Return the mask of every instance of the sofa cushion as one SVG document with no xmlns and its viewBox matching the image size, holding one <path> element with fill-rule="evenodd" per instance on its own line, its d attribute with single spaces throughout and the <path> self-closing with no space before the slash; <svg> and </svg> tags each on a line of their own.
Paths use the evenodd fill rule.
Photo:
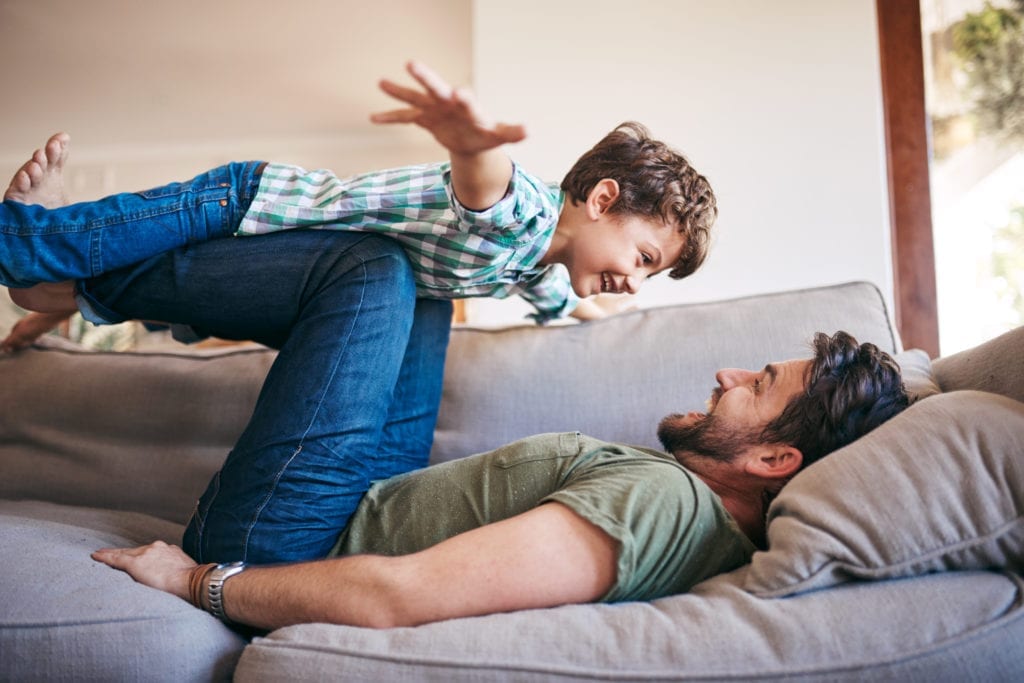
<svg viewBox="0 0 1024 683">
<path fill-rule="evenodd" d="M 1024 326 L 1020 326 L 982 344 L 955 354 L 937 359 L 934 363 L 934 371 L 941 390 L 945 392 L 968 389 L 973 389 L 1002 395 L 1024 402 Z"/>
<path fill-rule="evenodd" d="M 309 681 L 452 683 L 465 682 L 567 683 L 585 681 L 736 681 L 846 682 L 885 681 L 1014 681 L 1024 674 L 1019 645 L 1024 634 L 1024 609 L 1019 578 L 986 572 L 948 572 L 914 580 L 860 583 L 782 600 L 761 599 L 741 589 L 746 568 L 700 583 L 691 593 L 644 603 L 577 605 L 439 622 L 416 627 L 380 630 L 318 624 L 287 627 L 255 640 L 243 653 L 234 677 L 238 683 Z"/>
<path fill-rule="evenodd" d="M 241 433 L 252 412 L 259 389 L 276 353 L 262 347 L 214 351 L 113 353 L 90 351 L 47 339 L 48 345 L 0 358 L 0 460 L 4 473 L 0 480 L 0 498 L 44 500 L 74 505 L 137 511 L 182 524 L 188 519 L 197 499 Z"/>
<path fill-rule="evenodd" d="M 808 467 L 787 485 L 769 508 L 768 550 L 754 555 L 745 587 L 758 595 L 776 597 L 831 586 L 854 579 L 877 579 L 910 576 L 949 569 L 1024 568 L 1024 404 L 1005 397 L 978 391 L 959 391 L 927 398 L 849 446 Z"/>
<path fill-rule="evenodd" d="M 857 282 L 705 303 L 676 305 L 635 311 L 578 325 L 492 329 L 455 328 L 452 332 L 432 460 L 438 462 L 485 451 L 532 434 L 576 430 L 595 438 L 657 448 L 656 424 L 667 413 L 702 409 L 715 383 L 715 372 L 724 367 L 759 368 L 769 362 L 810 356 L 813 333 L 844 330 L 891 353 L 900 350 L 881 294 L 873 284 Z"/>
<path fill-rule="evenodd" d="M 181 526 L 136 513 L 65 506 L 35 501 L 0 501 L 0 580 L 3 608 L 0 612 L 0 681 L 129 681 L 228 680 L 246 641 L 212 617 L 174 596 L 136 583 L 126 574 L 90 559 L 90 553 L 97 548 L 135 546 L 157 539 L 173 542 L 181 536 Z"/>
</svg>

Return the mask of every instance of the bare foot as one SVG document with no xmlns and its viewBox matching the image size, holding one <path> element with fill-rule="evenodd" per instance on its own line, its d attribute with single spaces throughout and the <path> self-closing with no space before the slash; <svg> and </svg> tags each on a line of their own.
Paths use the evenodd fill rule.
<svg viewBox="0 0 1024 683">
<path fill-rule="evenodd" d="M 43 149 L 37 149 L 31 158 L 17 171 L 4 195 L 4 200 L 10 200 L 25 204 L 41 205 L 46 208 L 57 208 L 68 203 L 64 189 L 63 176 L 63 167 L 67 158 L 70 135 L 60 132 L 50 137 Z"/>
<path fill-rule="evenodd" d="M 12 353 L 31 346 L 39 337 L 62 324 L 69 318 L 70 314 L 61 312 L 53 313 L 44 313 L 32 312 L 20 319 L 13 327 L 8 336 L 0 341 L 0 352 L 7 353 Z"/>
</svg>

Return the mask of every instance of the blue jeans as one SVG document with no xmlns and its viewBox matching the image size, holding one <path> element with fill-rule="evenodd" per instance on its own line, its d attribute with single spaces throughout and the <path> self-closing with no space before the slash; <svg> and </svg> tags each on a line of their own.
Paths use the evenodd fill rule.
<svg viewBox="0 0 1024 683">
<path fill-rule="evenodd" d="M 57 282 L 87 278 L 135 263 L 179 246 L 233 234 L 258 189 L 262 167 L 260 162 L 237 162 L 211 170 L 185 183 L 173 183 L 148 191 L 113 195 L 100 200 L 51 209 L 9 201 L 0 203 L 0 284 L 15 288 L 29 287 L 42 282 Z"/>
<path fill-rule="evenodd" d="M 190 325 L 202 332 L 224 338 L 254 339 L 280 350 L 263 386 L 249 424 L 200 499 L 185 534 L 183 546 L 198 562 L 243 561 L 265 563 L 319 558 L 330 550 L 371 481 L 426 466 L 433 437 L 451 318 L 450 301 L 417 300 L 411 268 L 403 250 L 389 238 L 363 233 L 289 231 L 255 238 L 214 240 L 162 254 L 145 262 L 80 283 L 82 293 L 120 316 Z"/>
</svg>

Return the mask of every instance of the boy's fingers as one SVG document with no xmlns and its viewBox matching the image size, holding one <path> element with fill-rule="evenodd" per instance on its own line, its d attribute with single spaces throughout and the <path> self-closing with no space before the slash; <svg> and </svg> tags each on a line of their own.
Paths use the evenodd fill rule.
<svg viewBox="0 0 1024 683">
<path fill-rule="evenodd" d="M 415 121 L 421 114 L 420 109 L 401 109 L 391 111 L 374 113 L 370 115 L 370 120 L 375 123 L 410 123 Z"/>
<path fill-rule="evenodd" d="M 526 138 L 526 131 L 524 125 L 497 124 L 494 128 L 494 133 L 507 143 L 519 142 Z"/>
<path fill-rule="evenodd" d="M 416 90 L 406 87 L 385 79 L 379 82 L 380 89 L 388 95 L 411 105 L 421 107 L 430 105 L 433 101 L 431 97 Z"/>
<path fill-rule="evenodd" d="M 451 98 L 452 94 L 452 89 L 450 85 L 440 77 L 440 75 L 422 63 L 413 61 L 408 63 L 407 70 L 412 77 L 419 83 L 433 96 L 440 99 L 447 100 Z"/>
</svg>

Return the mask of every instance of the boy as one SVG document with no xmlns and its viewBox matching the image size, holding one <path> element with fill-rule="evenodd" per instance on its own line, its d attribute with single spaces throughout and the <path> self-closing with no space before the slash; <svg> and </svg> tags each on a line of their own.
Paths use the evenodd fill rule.
<svg viewBox="0 0 1024 683">
<path fill-rule="evenodd" d="M 0 263 L 0 283 L 17 288 L 95 276 L 185 244 L 217 237 L 266 233 L 287 228 L 316 228 L 381 232 L 401 242 L 412 262 L 419 298 L 447 299 L 520 294 L 536 308 L 535 319 L 540 323 L 570 314 L 583 320 L 602 316 L 600 307 L 580 299 L 599 293 L 636 293 L 645 278 L 667 269 L 675 279 L 691 274 L 704 260 L 718 207 L 709 183 L 682 156 L 648 137 L 644 127 L 629 122 L 618 127 L 578 161 L 557 191 L 516 167 L 500 147 L 526 137 L 522 126 L 486 123 L 468 91 L 453 89 L 426 66 L 411 62 L 406 68 L 422 89 L 408 88 L 383 79 L 382 90 L 409 107 L 371 116 L 376 123 L 414 123 L 426 129 L 449 151 L 450 163 L 409 167 L 338 180 L 332 173 L 273 164 L 234 164 L 198 177 L 188 185 L 174 184 L 152 191 L 61 208 L 60 174 L 66 154 L 67 136 L 59 133 L 17 173 L 0 212 L 0 241 L 7 254 Z M 52 315 L 28 321 L 22 329 L 35 333 L 74 309 L 63 289 L 50 287 L 11 292 L 16 303 Z M 78 291 L 78 306 L 93 323 L 114 322 Z"/>
</svg>

